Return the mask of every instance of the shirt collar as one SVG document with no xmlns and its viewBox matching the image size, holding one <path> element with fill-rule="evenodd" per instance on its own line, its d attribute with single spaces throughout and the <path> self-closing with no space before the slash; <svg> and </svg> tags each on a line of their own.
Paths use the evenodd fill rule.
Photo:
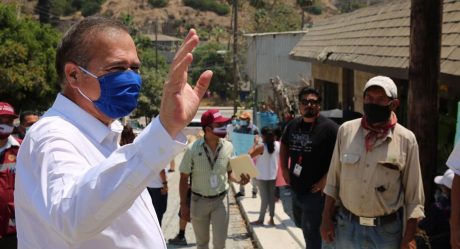
<svg viewBox="0 0 460 249">
<path fill-rule="evenodd" d="M 0 147 L 0 153 L 7 149 L 8 149 L 13 146 L 18 146 L 19 148 L 20 144 L 11 134 L 8 138 L 7 142 L 6 143 L 3 147 Z"/>
<path fill-rule="evenodd" d="M 86 134 L 87 134 L 95 140 L 100 143 L 108 136 L 113 132 L 117 133 L 121 133 L 122 127 L 119 121 L 112 122 L 108 127 L 103 123 L 87 112 L 79 106 L 63 95 L 59 93 L 52 107 L 56 111 L 63 115 L 65 118 L 76 126 Z"/>
<path fill-rule="evenodd" d="M 386 135 L 385 138 L 379 140 L 385 141 L 386 139 L 390 139 L 390 142 L 393 138 L 394 132 L 394 128 L 391 128 Z M 368 130 L 363 128 L 361 124 L 360 127 L 363 131 L 364 137 L 371 131 Z"/>
<path fill-rule="evenodd" d="M 203 146 L 201 145 L 205 144 L 205 138 L 203 135 L 203 138 L 198 141 L 200 146 Z M 219 137 L 218 146 L 218 147 L 224 143 L 222 142 L 226 139 L 220 138 Z"/>
</svg>

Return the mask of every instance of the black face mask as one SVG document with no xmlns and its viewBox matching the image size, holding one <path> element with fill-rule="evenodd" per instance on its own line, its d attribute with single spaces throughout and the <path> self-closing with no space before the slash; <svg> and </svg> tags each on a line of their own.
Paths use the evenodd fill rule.
<svg viewBox="0 0 460 249">
<path fill-rule="evenodd" d="M 305 113 L 304 113 L 303 117 L 308 118 L 312 118 L 317 116 L 319 112 L 319 110 L 313 107 L 308 107 L 305 109 Z"/>
<path fill-rule="evenodd" d="M 317 116 L 318 112 L 315 110 L 308 110 L 308 112 L 307 110 L 303 116 L 307 118 L 312 118 Z"/>
<path fill-rule="evenodd" d="M 389 120 L 391 113 L 390 105 L 384 106 L 379 105 L 375 104 L 364 104 L 364 112 L 366 117 L 366 121 L 371 124 L 386 122 Z"/>
</svg>

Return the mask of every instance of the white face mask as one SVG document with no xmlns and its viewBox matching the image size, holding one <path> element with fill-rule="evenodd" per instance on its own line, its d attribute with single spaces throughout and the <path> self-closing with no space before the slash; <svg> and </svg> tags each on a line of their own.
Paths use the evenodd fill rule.
<svg viewBox="0 0 460 249">
<path fill-rule="evenodd" d="M 227 134 L 226 127 L 224 126 L 220 127 L 217 127 L 213 129 L 212 133 L 221 138 L 225 138 L 225 137 Z"/>
<path fill-rule="evenodd" d="M 11 134 L 13 131 L 14 127 L 6 124 L 0 124 L 0 133 L 7 134 Z"/>
<path fill-rule="evenodd" d="M 0 139 L 2 139 L 2 140 L 8 137 L 13 131 L 14 127 L 6 124 L 0 124 Z"/>
</svg>

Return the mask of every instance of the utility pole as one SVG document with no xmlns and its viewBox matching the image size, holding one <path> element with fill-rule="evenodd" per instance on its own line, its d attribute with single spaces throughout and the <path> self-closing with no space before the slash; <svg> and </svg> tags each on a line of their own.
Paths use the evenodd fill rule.
<svg viewBox="0 0 460 249">
<path fill-rule="evenodd" d="M 238 28 L 238 0 L 233 0 L 233 73 L 234 101 L 234 114 L 238 113 L 237 112 L 238 98 L 238 70 L 237 66 L 238 52 L 238 36 L 237 32 Z"/>
<path fill-rule="evenodd" d="M 155 70 L 156 74 L 155 74 L 156 76 L 154 77 L 157 77 L 158 71 L 158 19 L 156 19 L 154 28 L 155 36 Z"/>
<path fill-rule="evenodd" d="M 39 19 L 40 23 L 50 23 L 50 5 L 49 0 L 38 0 L 38 2 L 36 6 L 36 11 L 37 11 L 39 15 Z"/>
<path fill-rule="evenodd" d="M 414 133 L 418 141 L 421 166 L 426 202 L 429 206 L 433 201 L 433 193 L 434 188 L 433 179 L 436 173 L 437 162 L 438 122 L 438 80 L 440 72 L 440 59 L 442 26 L 443 0 L 411 0 L 410 39 L 409 85 L 408 92 L 408 126 Z"/>
</svg>

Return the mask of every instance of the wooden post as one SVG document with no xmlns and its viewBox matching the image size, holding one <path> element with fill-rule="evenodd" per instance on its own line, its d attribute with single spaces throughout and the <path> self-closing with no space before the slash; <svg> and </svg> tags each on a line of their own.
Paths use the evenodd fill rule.
<svg viewBox="0 0 460 249">
<path fill-rule="evenodd" d="M 418 141 L 426 204 L 431 204 L 433 200 L 434 186 L 433 180 L 436 173 L 437 160 L 438 122 L 438 81 L 440 70 L 440 60 L 443 0 L 411 0 L 410 60 L 409 71 L 408 106 L 408 126 L 415 134 Z"/>
</svg>

